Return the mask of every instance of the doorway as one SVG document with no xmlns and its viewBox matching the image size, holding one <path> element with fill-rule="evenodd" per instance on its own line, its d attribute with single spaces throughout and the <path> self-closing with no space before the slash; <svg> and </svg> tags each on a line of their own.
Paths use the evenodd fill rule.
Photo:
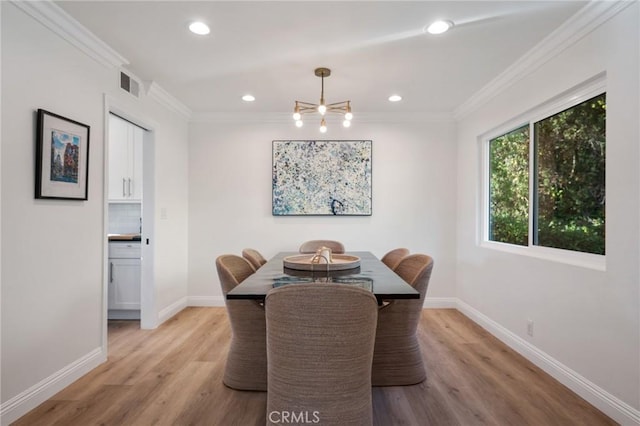
<svg viewBox="0 0 640 426">
<path fill-rule="evenodd" d="M 155 312 L 155 294 L 153 237 L 154 233 L 154 192 L 153 188 L 154 170 L 154 133 L 152 127 L 121 110 L 109 105 L 107 100 L 107 131 L 105 150 L 105 223 L 107 252 L 106 259 L 104 318 L 104 344 L 106 348 L 108 329 L 108 321 L 117 319 L 137 321 L 140 328 L 150 329 L 157 327 L 157 316 Z"/>
</svg>

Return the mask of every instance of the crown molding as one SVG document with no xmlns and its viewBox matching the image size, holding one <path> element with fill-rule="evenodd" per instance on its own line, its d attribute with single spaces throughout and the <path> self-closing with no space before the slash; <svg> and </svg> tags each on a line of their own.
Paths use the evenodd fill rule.
<svg viewBox="0 0 640 426">
<path fill-rule="evenodd" d="M 245 113 L 239 112 L 235 113 L 223 112 L 195 112 L 190 118 L 190 122 L 211 123 L 256 123 L 269 124 L 288 123 L 294 125 L 291 112 L 283 112 Z M 362 112 L 354 114 L 353 127 L 357 126 L 358 123 L 424 123 L 447 122 L 454 122 L 455 120 L 451 113 L 430 113 L 424 112 L 402 113 Z M 335 125 L 336 119 L 329 117 L 327 121 L 329 125 Z M 304 121 L 312 121 L 313 117 L 307 117 Z M 318 126 L 320 120 L 318 115 Z"/>
<path fill-rule="evenodd" d="M 110 47 L 52 1 L 50 0 L 29 1 L 21 0 L 10 0 L 13 4 L 50 30 L 57 34 L 89 56 L 108 68 L 119 68 L 129 63 L 127 59 L 122 56 Z"/>
<path fill-rule="evenodd" d="M 456 120 L 461 120 L 476 110 L 510 86 L 533 72 L 545 63 L 596 29 L 617 14 L 638 0 L 617 0 L 613 1 L 599 0 L 594 0 L 586 5 L 509 67 L 454 110 L 453 115 Z"/>
<path fill-rule="evenodd" d="M 191 109 L 184 104 L 164 89 L 155 82 L 149 82 L 147 90 L 147 96 L 163 106 L 186 117 L 190 120 L 193 114 Z"/>
</svg>

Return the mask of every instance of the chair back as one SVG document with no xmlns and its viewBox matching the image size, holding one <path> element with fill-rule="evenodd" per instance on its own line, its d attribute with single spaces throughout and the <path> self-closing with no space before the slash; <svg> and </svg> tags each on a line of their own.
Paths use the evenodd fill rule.
<svg viewBox="0 0 640 426">
<path fill-rule="evenodd" d="M 268 390 L 267 397 L 267 424 L 279 424 L 278 414 L 284 412 L 307 416 L 309 420 L 322 425 L 372 425 L 371 370 L 378 308 L 376 300 L 371 292 L 363 288 L 341 284 L 304 283 L 287 285 L 271 290 L 266 297 L 265 303 L 267 327 Z"/>
<path fill-rule="evenodd" d="M 386 266 L 395 271 L 395 269 L 398 265 L 402 259 L 410 254 L 409 250 L 405 248 L 398 248 L 393 250 L 392 250 L 387 253 L 383 256 L 381 260 Z"/>
<path fill-rule="evenodd" d="M 230 388 L 241 390 L 266 391 L 267 387 L 266 334 L 265 310 L 257 301 L 249 300 L 226 300 L 227 293 L 255 272 L 250 263 L 242 257 L 230 254 L 220 256 L 216 260 L 216 266 L 222 290 L 225 297 L 225 304 L 232 332 L 231 341 L 223 376 L 223 383 Z"/>
<path fill-rule="evenodd" d="M 255 270 L 249 261 L 239 256 L 231 254 L 220 255 L 216 260 L 216 266 L 224 297 L 231 290 L 255 272 Z"/>
<path fill-rule="evenodd" d="M 345 251 L 345 247 L 341 242 L 330 240 L 311 240 L 303 243 L 300 247 L 299 252 L 304 254 L 311 253 L 316 253 L 317 250 L 322 247 L 326 247 L 331 249 L 332 253 L 337 254 L 343 254 Z"/>
<path fill-rule="evenodd" d="M 392 305 L 397 305 L 396 308 L 399 312 L 406 316 L 407 321 L 405 326 L 415 331 L 423 306 L 433 267 L 433 260 L 430 256 L 422 254 L 415 254 L 404 257 L 396 267 L 395 272 L 406 282 L 420 293 L 420 299 L 394 300 Z"/>
<path fill-rule="evenodd" d="M 242 252 L 242 256 L 249 261 L 256 271 L 257 270 L 268 261 L 256 250 L 249 248 L 245 248 Z"/>
</svg>

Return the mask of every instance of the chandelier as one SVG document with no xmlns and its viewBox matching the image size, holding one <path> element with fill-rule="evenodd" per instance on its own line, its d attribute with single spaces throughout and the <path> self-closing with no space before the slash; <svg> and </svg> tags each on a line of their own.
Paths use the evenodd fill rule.
<svg viewBox="0 0 640 426">
<path fill-rule="evenodd" d="M 326 113 L 335 113 L 344 114 L 343 127 L 350 127 L 353 116 L 351 109 L 349 100 L 330 104 L 325 103 L 324 94 L 324 78 L 330 76 L 331 70 L 327 68 L 321 67 L 314 70 L 316 76 L 321 78 L 321 94 L 319 104 L 300 101 L 295 101 L 293 118 L 297 127 L 303 127 L 302 115 L 308 113 L 316 112 L 321 115 L 320 130 L 321 133 L 326 133 L 327 129 L 325 118 Z"/>
</svg>

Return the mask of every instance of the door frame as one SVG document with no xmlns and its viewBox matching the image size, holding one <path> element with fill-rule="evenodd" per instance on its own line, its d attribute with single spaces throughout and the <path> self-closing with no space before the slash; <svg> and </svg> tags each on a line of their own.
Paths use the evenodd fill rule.
<svg viewBox="0 0 640 426">
<path fill-rule="evenodd" d="M 106 357 L 108 338 L 108 228 L 109 215 L 108 210 L 109 154 L 108 150 L 110 113 L 113 113 L 145 129 L 143 140 L 143 196 L 142 201 L 141 270 L 141 289 L 140 326 L 144 329 L 155 329 L 158 325 L 158 315 L 156 303 L 155 269 L 154 264 L 155 242 L 155 188 L 153 184 L 155 177 L 155 122 L 134 112 L 135 108 L 124 106 L 114 98 L 105 93 L 104 98 L 104 136 L 103 211 L 103 279 L 102 346 Z"/>
</svg>

